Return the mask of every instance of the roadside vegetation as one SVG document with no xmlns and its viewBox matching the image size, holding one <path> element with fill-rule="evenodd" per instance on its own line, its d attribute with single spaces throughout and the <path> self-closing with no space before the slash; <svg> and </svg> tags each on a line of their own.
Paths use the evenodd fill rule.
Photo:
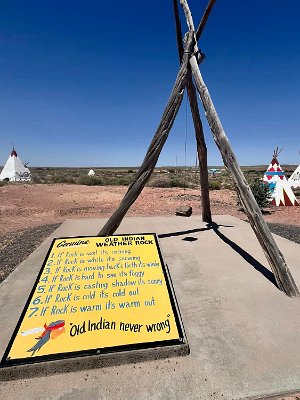
<svg viewBox="0 0 300 400">
<path fill-rule="evenodd" d="M 124 169 L 94 168 L 95 176 L 88 176 L 89 169 L 79 168 L 31 168 L 32 182 L 42 184 L 75 184 L 93 186 L 97 185 L 102 186 L 127 186 L 132 182 L 138 169 Z M 200 180 L 199 171 L 194 168 L 170 168 L 163 169 L 156 168 L 146 186 L 153 187 L 170 188 L 174 187 L 181 188 L 197 188 L 200 184 Z M 209 177 L 209 186 L 210 190 L 229 189 L 233 189 L 233 185 L 228 173 L 225 171 L 218 175 Z"/>
<path fill-rule="evenodd" d="M 251 183 L 250 181 L 250 187 L 256 201 L 258 205 L 261 209 L 268 207 L 272 194 L 267 185 L 262 182 L 259 178 L 255 178 Z"/>
<path fill-rule="evenodd" d="M 69 184 L 95 186 L 128 186 L 133 180 L 138 168 L 93 168 L 95 176 L 88 176 L 88 172 L 90 168 L 65 168 L 43 167 L 31 167 L 32 183 L 45 184 Z M 154 170 L 147 186 L 152 187 L 170 188 L 174 187 L 181 188 L 198 188 L 200 185 L 200 178 L 199 169 L 194 167 L 161 167 Z M 220 172 L 213 175 L 209 174 L 209 190 L 219 190 L 224 189 L 235 190 L 235 187 L 229 174 L 225 168 L 220 168 Z M 266 166 L 259 166 L 257 167 L 241 167 L 249 184 L 256 183 L 253 190 L 261 197 L 260 188 L 258 183 L 266 170 Z M 294 166 L 285 166 L 285 169 L 287 177 L 293 172 Z M 0 182 L 0 186 L 6 185 L 6 182 Z"/>
</svg>

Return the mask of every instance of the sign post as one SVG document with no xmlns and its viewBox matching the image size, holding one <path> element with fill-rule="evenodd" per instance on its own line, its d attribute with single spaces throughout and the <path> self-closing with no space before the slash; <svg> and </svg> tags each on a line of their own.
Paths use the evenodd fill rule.
<svg viewBox="0 0 300 400">
<path fill-rule="evenodd" d="M 165 346 L 186 345 L 184 332 L 168 271 L 163 261 L 156 234 L 130 234 L 104 237 L 86 237 L 54 239 L 17 326 L 1 362 L 1 366 L 17 365 L 78 356 L 103 354 Z"/>
</svg>

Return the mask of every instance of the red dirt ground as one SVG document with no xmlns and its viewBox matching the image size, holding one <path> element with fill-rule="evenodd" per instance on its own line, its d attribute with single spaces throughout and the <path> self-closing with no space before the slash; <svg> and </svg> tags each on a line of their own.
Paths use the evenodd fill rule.
<svg viewBox="0 0 300 400">
<path fill-rule="evenodd" d="M 0 188 L 0 204 L 1 236 L 22 229 L 51 223 L 62 222 L 66 219 L 71 218 L 96 217 L 109 217 L 118 205 L 127 189 L 123 186 L 90 186 L 59 184 L 54 185 L 36 184 L 11 184 Z M 174 215 L 176 208 L 182 205 L 192 205 L 194 214 L 200 214 L 200 191 L 193 189 L 163 188 L 154 188 L 146 187 L 128 212 L 128 216 Z M 242 219 L 248 219 L 243 212 L 238 210 L 236 194 L 229 190 L 216 190 L 210 192 L 212 214 L 229 214 Z M 299 225 L 300 217 L 300 207 L 274 207 L 270 215 L 265 215 L 266 221 L 283 224 Z"/>
<path fill-rule="evenodd" d="M 127 187 L 88 186 L 59 184 L 55 185 L 29 184 L 11 184 L 0 188 L 0 220 L 1 226 L 0 237 L 17 231 L 47 224 L 62 222 L 66 219 L 71 218 L 96 217 L 109 217 L 118 205 L 126 191 Z M 128 216 L 174 215 L 176 208 L 183 205 L 188 205 L 192 206 L 194 214 L 201 214 L 199 190 L 171 188 L 145 188 L 140 196 L 128 212 Z M 235 192 L 228 190 L 218 190 L 210 192 L 212 214 L 228 214 L 246 220 L 246 215 L 239 209 Z M 299 225 L 300 219 L 300 207 L 274 207 L 269 215 L 265 215 L 266 221 L 275 223 L 291 225 Z M 300 400 L 300 393 L 288 397 L 280 396 L 272 397 L 272 400 Z"/>
</svg>

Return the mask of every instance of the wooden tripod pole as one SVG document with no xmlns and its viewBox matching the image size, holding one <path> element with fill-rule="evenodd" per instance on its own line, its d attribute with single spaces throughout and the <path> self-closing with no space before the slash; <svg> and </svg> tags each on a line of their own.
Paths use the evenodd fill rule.
<svg viewBox="0 0 300 400">
<path fill-rule="evenodd" d="M 235 183 L 241 200 L 246 211 L 251 225 L 256 236 L 263 249 L 268 260 L 279 288 L 285 292 L 289 297 L 299 297 L 300 295 L 297 287 L 286 263 L 284 258 L 271 234 L 267 224 L 264 220 L 259 208 L 248 184 L 239 166 L 236 158 L 221 123 L 207 88 L 201 75 L 195 55 L 190 58 L 190 63 L 196 86 L 200 96 L 213 137 L 221 153 L 225 166 L 230 171 Z M 194 25 L 187 1 L 185 0 L 179 0 L 182 6 L 184 11 L 189 29 L 189 31 L 194 30 Z"/>
<path fill-rule="evenodd" d="M 143 162 L 120 204 L 118 208 L 110 218 L 98 234 L 98 236 L 105 236 L 113 234 L 120 224 L 126 213 L 130 207 L 135 201 L 149 179 L 158 159 L 164 144 L 167 138 L 183 99 L 184 89 L 186 85 L 186 78 L 189 60 L 194 39 L 194 33 L 189 31 L 187 38 L 181 65 L 175 84 L 160 123 L 149 147 Z"/>
<path fill-rule="evenodd" d="M 216 1 L 217 0 L 209 0 L 208 4 L 205 10 L 198 27 L 196 33 L 196 41 L 198 41 L 202 33 L 208 18 L 213 7 Z"/>
<path fill-rule="evenodd" d="M 189 66 L 187 75 L 186 84 L 195 131 L 197 150 L 199 162 L 201 195 L 202 215 L 202 221 L 210 223 L 212 220 L 210 207 L 209 190 L 208 174 L 207 157 L 207 149 L 204 136 L 202 123 L 199 111 L 196 91 L 192 79 L 192 74 Z M 177 43 L 180 63 L 183 55 L 182 33 L 178 9 L 178 4 L 177 0 L 173 0 L 176 27 Z"/>
</svg>

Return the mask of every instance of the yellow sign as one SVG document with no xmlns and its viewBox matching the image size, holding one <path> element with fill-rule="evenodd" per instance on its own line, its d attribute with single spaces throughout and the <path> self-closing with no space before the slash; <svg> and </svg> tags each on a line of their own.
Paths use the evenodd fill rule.
<svg viewBox="0 0 300 400">
<path fill-rule="evenodd" d="M 45 261 L 1 364 L 6 365 L 46 360 L 69 356 L 104 353 L 124 349 L 153 347 L 157 341 L 160 345 L 178 344 L 182 343 L 183 334 L 168 274 L 160 253 L 156 236 L 152 233 L 103 237 L 87 237 L 54 239 Z"/>
</svg>

